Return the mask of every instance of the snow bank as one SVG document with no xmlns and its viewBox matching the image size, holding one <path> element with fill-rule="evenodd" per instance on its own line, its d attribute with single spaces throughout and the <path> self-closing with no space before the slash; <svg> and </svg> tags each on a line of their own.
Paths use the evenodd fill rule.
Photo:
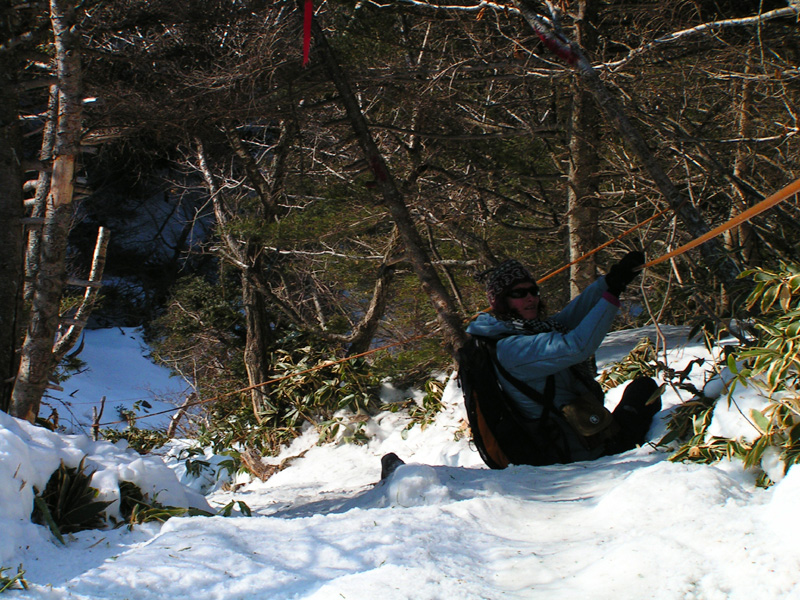
<svg viewBox="0 0 800 600">
<path fill-rule="evenodd" d="M 66 466 L 76 469 L 85 455 L 85 473 L 94 472 L 90 483 L 99 491 L 99 499 L 113 501 L 106 514 L 118 516 L 119 481 L 129 481 L 139 486 L 144 493 L 166 505 L 211 509 L 204 497 L 180 484 L 173 471 L 166 466 L 160 458 L 153 456 L 142 456 L 127 447 L 124 441 L 117 445 L 106 442 L 94 442 L 86 436 L 58 434 L 0 412 L 0 529 L 4 534 L 0 539 L 0 566 L 6 565 L 19 550 L 34 539 L 50 536 L 44 529 L 29 522 L 34 500 L 34 489 L 43 490 L 50 477 L 63 461 Z"/>
<path fill-rule="evenodd" d="M 105 491 L 122 477 L 136 477 L 165 498 L 169 492 L 187 493 L 175 480 L 189 475 L 176 465 L 174 480 L 159 465 L 120 446 L 96 445 L 82 436 L 57 436 L 0 415 L 0 528 L 0 559 L 13 568 L 22 562 L 31 589 L 14 591 L 10 597 L 28 600 L 194 599 L 275 600 L 385 599 L 546 600 L 558 599 L 749 600 L 756 598 L 800 599 L 800 522 L 795 515 L 800 486 L 800 470 L 796 467 L 769 491 L 754 487 L 752 475 L 735 462 L 712 465 L 669 463 L 667 452 L 647 446 L 590 462 L 542 467 L 513 466 L 501 471 L 487 470 L 465 436 L 463 402 L 454 380 L 449 381 L 443 398 L 444 410 L 425 428 L 400 413 L 380 413 L 364 425 L 371 438 L 364 444 L 317 444 L 317 434 L 310 428 L 277 457 L 266 460 L 283 468 L 267 481 L 243 481 L 234 489 L 217 489 L 209 479 L 202 484 L 213 507 L 244 501 L 252 510 L 253 517 L 174 518 L 165 523 L 101 531 L 86 531 L 69 537 L 67 548 L 53 543 L 46 529 L 28 524 L 33 482 L 43 483 L 62 457 L 75 465 L 85 453 Z M 646 332 L 625 332 L 610 336 L 604 357 L 623 356 Z M 670 365 L 676 368 L 707 352 L 699 345 L 671 349 Z M 381 455 L 394 452 L 407 462 L 381 483 Z M 663 417 L 689 394 L 671 388 L 665 392 Z M 691 382 L 701 390 L 709 373 L 696 368 Z M 657 419 L 652 438 L 663 434 L 663 419 Z M 742 402 L 751 400 L 752 389 L 742 388 Z"/>
</svg>

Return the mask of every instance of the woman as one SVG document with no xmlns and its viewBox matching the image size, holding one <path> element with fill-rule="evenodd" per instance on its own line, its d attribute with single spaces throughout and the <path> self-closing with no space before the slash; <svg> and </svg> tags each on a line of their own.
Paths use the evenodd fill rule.
<svg viewBox="0 0 800 600">
<path fill-rule="evenodd" d="M 637 275 L 644 263 L 644 254 L 632 251 L 611 268 L 607 275 L 598 279 L 552 318 L 545 318 L 537 284 L 527 269 L 516 260 L 510 260 L 483 274 L 492 311 L 480 314 L 466 329 L 469 334 L 494 341 L 499 368 L 498 377 L 501 386 L 524 418 L 533 443 L 542 446 L 536 464 L 591 460 L 603 455 L 624 451 L 643 443 L 653 417 L 661 408 L 660 397 L 648 402 L 656 393 L 658 385 L 651 378 L 639 378 L 630 383 L 613 415 L 612 427 L 607 429 L 608 436 L 596 445 L 588 444 L 561 415 L 580 404 L 580 399 L 593 396 L 602 403 L 602 391 L 593 377 L 591 358 L 608 332 L 619 309 L 619 296 Z M 535 391 L 536 399 L 518 388 L 527 386 Z"/>
</svg>

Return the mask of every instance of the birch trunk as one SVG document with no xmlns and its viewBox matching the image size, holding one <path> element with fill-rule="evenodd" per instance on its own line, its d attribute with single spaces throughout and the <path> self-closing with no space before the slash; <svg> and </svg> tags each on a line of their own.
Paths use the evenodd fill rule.
<svg viewBox="0 0 800 600">
<path fill-rule="evenodd" d="M 55 44 L 59 94 L 58 122 L 50 192 L 48 196 L 39 257 L 39 270 L 35 281 L 30 321 L 21 354 L 19 368 L 12 394 L 10 412 L 14 416 L 33 422 L 38 415 L 41 400 L 55 366 L 53 348 L 58 327 L 60 303 L 66 278 L 65 260 L 68 235 L 73 214 L 72 204 L 76 163 L 79 147 L 82 107 L 79 37 L 75 29 L 76 11 L 70 0 L 51 0 L 50 9 Z"/>
<path fill-rule="evenodd" d="M 32 305 L 36 279 L 39 267 L 39 257 L 41 249 L 41 243 L 42 229 L 37 227 L 31 227 L 28 232 L 25 256 L 25 283 L 23 296 L 25 306 Z M 47 115 L 42 136 L 42 141 L 39 159 L 44 166 L 52 164 L 58 120 L 59 94 L 58 86 L 54 85 L 50 87 Z M 52 171 L 44 169 L 39 174 L 36 185 L 36 190 L 30 215 L 33 219 L 44 219 L 47 207 L 47 199 L 51 190 Z"/>
</svg>

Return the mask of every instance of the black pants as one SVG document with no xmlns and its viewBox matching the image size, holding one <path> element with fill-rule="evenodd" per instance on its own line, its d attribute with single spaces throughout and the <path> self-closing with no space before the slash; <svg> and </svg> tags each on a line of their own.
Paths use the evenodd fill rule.
<svg viewBox="0 0 800 600">
<path fill-rule="evenodd" d="M 618 405 L 612 414 L 620 427 L 620 431 L 611 442 L 608 447 L 607 454 L 614 454 L 626 451 L 644 443 L 654 415 L 661 410 L 661 400 L 659 396 L 647 405 L 647 401 L 654 396 L 659 386 L 652 378 L 644 377 L 635 379 L 628 384 Z"/>
<path fill-rule="evenodd" d="M 661 409 L 660 397 L 655 398 L 652 403 L 647 404 L 647 400 L 654 396 L 659 386 L 651 377 L 633 379 L 627 386 L 618 405 L 612 414 L 621 430 L 602 446 L 590 449 L 583 447 L 579 437 L 563 418 L 537 419 L 519 422 L 527 434 L 521 442 L 527 450 L 525 459 L 518 459 L 517 464 L 546 465 L 596 459 L 601 456 L 622 453 L 644 443 L 654 415 Z"/>
</svg>

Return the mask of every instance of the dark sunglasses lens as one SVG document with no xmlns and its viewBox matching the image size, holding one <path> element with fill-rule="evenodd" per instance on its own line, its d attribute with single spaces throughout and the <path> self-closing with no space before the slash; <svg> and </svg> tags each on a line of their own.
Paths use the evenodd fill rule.
<svg viewBox="0 0 800 600">
<path fill-rule="evenodd" d="M 515 299 L 520 299 L 525 297 L 529 294 L 533 296 L 538 296 L 538 287 L 529 287 L 527 288 L 516 289 L 511 291 L 506 295 L 510 298 Z"/>
</svg>

